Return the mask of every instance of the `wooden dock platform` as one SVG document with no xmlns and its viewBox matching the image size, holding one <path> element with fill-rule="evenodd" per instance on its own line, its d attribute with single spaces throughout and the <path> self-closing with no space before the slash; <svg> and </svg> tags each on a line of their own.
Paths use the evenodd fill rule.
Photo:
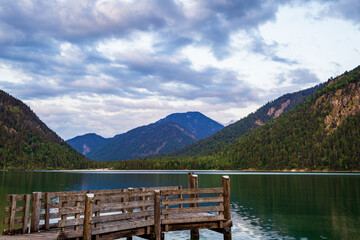
<svg viewBox="0 0 360 240">
<path fill-rule="evenodd" d="M 14 194 L 6 196 L 11 205 L 4 209 L 10 215 L 3 220 L 8 227 L 4 230 L 0 240 L 11 239 L 18 239 L 22 240 L 29 239 L 82 239 L 86 240 L 95 239 L 109 239 L 126 238 L 130 240 L 134 236 L 146 239 L 153 239 L 157 240 L 164 239 L 164 232 L 190 230 L 192 239 L 199 239 L 199 229 L 209 229 L 223 234 L 225 240 L 231 240 L 231 228 L 232 224 L 230 206 L 230 180 L 228 176 L 222 177 L 222 188 L 198 188 L 198 177 L 192 173 L 188 173 L 188 188 L 184 189 L 180 186 L 145 188 L 131 188 L 125 189 L 67 192 L 49 192 L 45 193 L 37 192 L 30 194 Z"/>
</svg>

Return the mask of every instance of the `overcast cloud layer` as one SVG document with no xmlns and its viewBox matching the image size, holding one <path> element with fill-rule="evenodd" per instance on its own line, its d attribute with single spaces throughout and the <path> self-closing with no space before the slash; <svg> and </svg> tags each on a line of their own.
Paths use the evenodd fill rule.
<svg viewBox="0 0 360 240">
<path fill-rule="evenodd" d="M 36 0 L 1 0 L 0 5 L 0 88 L 27 103 L 43 121 L 65 139 L 89 132 L 94 132 L 106 137 L 124 132 L 138 126 L 148 124 L 175 112 L 198 111 L 222 123 L 240 119 L 267 102 L 287 93 L 313 86 L 360 64 L 360 4 L 358 0 L 271 1 L 251 0 L 122 0 L 60 0 L 56 1 Z"/>
</svg>

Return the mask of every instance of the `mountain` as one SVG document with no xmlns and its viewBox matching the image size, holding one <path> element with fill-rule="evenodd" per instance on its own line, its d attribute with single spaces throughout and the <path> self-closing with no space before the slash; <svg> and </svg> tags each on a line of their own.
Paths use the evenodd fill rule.
<svg viewBox="0 0 360 240">
<path fill-rule="evenodd" d="M 224 166 L 229 166 L 236 169 L 254 168 L 259 169 L 290 169 L 294 168 L 305 169 L 354 170 L 360 170 L 360 65 L 350 72 L 346 72 L 335 79 L 331 79 L 310 97 L 286 114 L 243 137 L 239 138 L 214 157 L 219 160 L 224 161 Z"/>
<path fill-rule="evenodd" d="M 85 168 L 92 163 L 71 147 L 55 133 L 46 126 L 27 105 L 3 91 L 0 89 L 0 169 L 33 169 L 66 168 L 70 169 L 75 168 Z"/>
<path fill-rule="evenodd" d="M 251 131 L 273 119 L 290 110 L 299 103 L 316 91 L 320 86 L 316 86 L 311 88 L 293 93 L 286 94 L 273 101 L 269 102 L 255 112 L 250 114 L 246 117 L 228 126 L 208 137 L 185 147 L 166 154 L 166 156 L 199 156 L 211 154 L 216 152 L 223 148 L 228 144 L 232 142 L 239 137 Z"/>
<path fill-rule="evenodd" d="M 169 122 L 173 122 L 178 124 L 179 125 L 184 127 L 191 132 L 198 138 L 196 139 L 202 139 L 207 137 L 224 128 L 224 126 L 200 113 L 201 112 L 188 112 L 184 113 L 176 113 L 169 115 L 166 117 L 158 121 L 157 123 Z"/>
<path fill-rule="evenodd" d="M 112 140 L 108 138 L 104 138 L 94 133 L 90 133 L 84 135 L 78 136 L 68 140 L 67 141 L 68 144 L 84 155 L 92 151 L 93 150 L 101 147 L 110 141 Z"/>
<path fill-rule="evenodd" d="M 196 136 L 182 126 L 173 122 L 159 122 L 131 130 L 126 133 L 115 136 L 111 141 L 101 147 L 94 150 L 87 154 L 86 157 L 98 161 L 109 161 L 126 160 L 145 157 L 152 154 L 167 152 L 188 145 L 197 140 Z"/>
</svg>

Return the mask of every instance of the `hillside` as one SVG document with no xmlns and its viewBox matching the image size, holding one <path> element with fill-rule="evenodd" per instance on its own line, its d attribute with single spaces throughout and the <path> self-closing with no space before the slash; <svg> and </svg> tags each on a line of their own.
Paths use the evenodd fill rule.
<svg viewBox="0 0 360 240">
<path fill-rule="evenodd" d="M 215 157 L 219 160 L 223 159 L 230 168 L 239 169 L 255 168 L 260 169 L 287 169 L 297 168 L 341 170 L 360 170 L 360 66 L 350 72 L 346 72 L 335 79 L 331 79 L 309 98 L 289 113 L 252 132 L 248 135 L 240 138 Z"/>
<path fill-rule="evenodd" d="M 93 150 L 101 147 L 110 141 L 112 140 L 108 138 L 104 138 L 94 133 L 90 133 L 84 135 L 78 136 L 68 140 L 67 139 L 67 143 L 74 148 L 80 153 L 84 155 L 92 151 Z"/>
<path fill-rule="evenodd" d="M 185 113 L 176 113 L 169 115 L 166 117 L 158 121 L 157 123 L 169 122 L 173 122 L 178 124 L 179 125 L 184 127 L 195 135 L 197 139 L 202 139 L 207 137 L 224 128 L 224 126 L 200 113 L 201 112 L 187 112 Z"/>
<path fill-rule="evenodd" d="M 87 167 L 90 161 L 86 159 L 74 149 L 71 147 L 54 132 L 47 127 L 36 115 L 30 108 L 19 100 L 0 90 L 0 169 L 12 169 L 16 168 L 27 169 L 62 168 L 83 168 Z"/>
<path fill-rule="evenodd" d="M 195 135 L 176 123 L 170 122 L 165 122 L 161 123 L 156 123 L 134 129 L 126 133 L 115 136 L 110 142 L 103 146 L 90 152 L 86 157 L 98 161 L 109 161 L 126 160 L 145 157 L 152 154 L 167 152 L 187 145 L 197 140 Z"/>
<path fill-rule="evenodd" d="M 166 156 L 200 156 L 215 153 L 239 137 L 251 131 L 273 119 L 279 117 L 281 114 L 290 110 L 300 102 L 313 93 L 320 87 L 316 86 L 311 88 L 293 93 L 286 94 L 266 104 L 255 112 L 250 114 L 246 117 L 228 126 L 208 137 L 176 151 L 166 154 Z"/>
</svg>

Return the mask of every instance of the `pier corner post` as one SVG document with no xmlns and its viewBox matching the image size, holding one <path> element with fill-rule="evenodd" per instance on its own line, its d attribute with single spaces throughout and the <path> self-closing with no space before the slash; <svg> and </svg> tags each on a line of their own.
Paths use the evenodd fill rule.
<svg viewBox="0 0 360 240">
<path fill-rule="evenodd" d="M 161 196 L 160 194 L 160 190 L 155 190 L 154 193 L 154 228 L 155 238 L 156 240 L 160 240 L 162 239 L 161 224 L 161 208 L 160 210 L 161 205 L 160 200 Z"/>
<path fill-rule="evenodd" d="M 42 192 L 33 192 L 32 197 L 33 202 L 32 203 L 32 210 L 31 219 L 30 232 L 38 232 L 39 230 L 40 217 L 41 203 Z"/>
<path fill-rule="evenodd" d="M 85 209 L 84 216 L 83 235 L 83 240 L 91 240 L 92 230 L 92 220 L 93 210 L 94 194 L 86 194 L 85 197 Z"/>
<path fill-rule="evenodd" d="M 190 185 L 192 189 L 198 189 L 198 175 L 196 175 L 193 173 L 191 173 L 191 183 Z M 192 229 L 194 230 L 190 230 L 190 239 L 193 240 L 199 240 L 200 238 L 199 230 L 197 229 Z M 196 202 L 195 204 L 191 204 L 190 208 L 191 207 L 198 207 L 198 205 Z M 197 198 L 198 196 L 199 195 L 195 194 L 190 197 L 194 198 Z"/>
<path fill-rule="evenodd" d="M 224 217 L 226 221 L 231 221 L 231 208 L 230 201 L 231 203 L 230 196 L 230 180 L 229 176 L 223 176 L 222 179 L 223 194 L 224 202 Z M 223 234 L 224 240 L 231 240 L 232 238 L 231 227 L 227 227 L 223 230 Z"/>
</svg>

